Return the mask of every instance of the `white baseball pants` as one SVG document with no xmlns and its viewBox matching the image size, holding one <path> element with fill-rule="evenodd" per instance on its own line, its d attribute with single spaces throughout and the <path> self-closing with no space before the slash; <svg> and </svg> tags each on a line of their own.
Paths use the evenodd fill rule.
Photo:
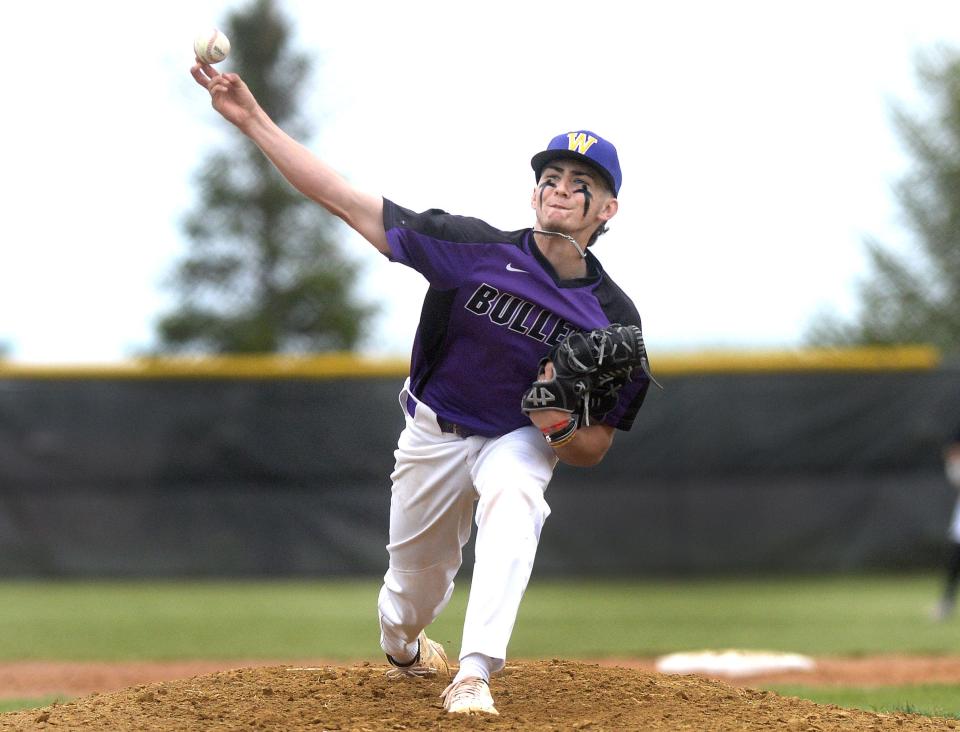
<svg viewBox="0 0 960 732">
<path fill-rule="evenodd" d="M 955 543 L 960 543 L 960 499 L 959 497 L 954 506 L 950 523 L 949 534 L 950 539 Z"/>
<path fill-rule="evenodd" d="M 407 425 L 399 437 L 392 489 L 388 550 L 389 564 L 379 598 L 382 649 L 395 658 L 408 659 L 416 653 L 416 638 L 441 612 L 453 594 L 454 578 L 462 562 L 462 548 L 470 538 L 474 503 L 476 507 L 475 563 L 464 625 L 460 658 L 476 652 L 497 660 L 492 671 L 501 670 L 522 598 L 531 574 L 542 526 L 550 511 L 543 496 L 558 460 L 535 426 L 524 427 L 497 438 L 463 437 L 440 432 L 433 409 L 418 400 L 413 418 L 407 410 L 409 380 L 399 395 Z"/>
</svg>

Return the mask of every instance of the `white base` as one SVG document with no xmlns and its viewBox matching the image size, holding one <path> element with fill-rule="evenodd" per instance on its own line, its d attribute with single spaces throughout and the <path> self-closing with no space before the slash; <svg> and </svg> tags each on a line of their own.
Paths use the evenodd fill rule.
<svg viewBox="0 0 960 732">
<path fill-rule="evenodd" d="M 796 671 L 812 671 L 815 667 L 815 663 L 811 658 L 798 654 L 761 651 L 725 650 L 678 653 L 670 654 L 659 658 L 656 663 L 656 670 L 663 673 L 682 674 L 702 673 L 736 677 L 775 672 Z"/>
</svg>

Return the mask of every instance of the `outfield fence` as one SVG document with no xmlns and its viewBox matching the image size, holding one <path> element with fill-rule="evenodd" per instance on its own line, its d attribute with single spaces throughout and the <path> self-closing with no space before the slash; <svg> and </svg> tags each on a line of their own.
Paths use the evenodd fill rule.
<svg viewBox="0 0 960 732">
<path fill-rule="evenodd" d="M 404 419 L 396 401 L 407 363 L 333 354 L 306 358 L 149 359 L 116 365 L 39 367 L 0 363 L 0 576 L 318 576 L 375 575 L 383 573 L 393 449 Z M 628 575 L 807 572 L 933 567 L 939 565 L 956 493 L 944 481 L 939 452 L 960 421 L 960 371 L 927 347 L 846 351 L 707 353 L 653 356 L 654 369 L 665 390 L 652 389 L 632 431 L 619 434 L 602 465 L 585 470 L 561 466 L 546 495 L 553 511 L 544 531 L 536 572 L 548 575 L 593 574 Z"/>
</svg>

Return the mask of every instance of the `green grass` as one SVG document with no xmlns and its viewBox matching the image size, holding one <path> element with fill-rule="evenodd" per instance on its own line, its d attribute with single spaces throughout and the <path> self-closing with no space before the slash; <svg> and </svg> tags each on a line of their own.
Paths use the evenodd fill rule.
<svg viewBox="0 0 960 732">
<path fill-rule="evenodd" d="M 47 706 L 55 702 L 62 703 L 66 701 L 66 698 L 62 696 L 46 696 L 46 697 L 27 699 L 17 699 L 13 698 L 7 699 L 0 699 L 0 713 L 10 712 Z"/>
<path fill-rule="evenodd" d="M 922 574 L 890 576 L 840 576 L 800 578 L 583 581 L 532 580 L 522 607 L 510 648 L 511 657 L 621 658 L 654 656 L 675 651 L 730 648 L 787 651 L 812 655 L 925 654 L 960 654 L 960 618 L 945 624 L 932 623 L 926 614 L 942 587 L 939 575 Z M 379 580 L 333 581 L 103 581 L 96 582 L 0 581 L 0 660 L 70 660 L 277 659 L 380 660 L 376 606 Z M 926 685 L 871 688 L 772 687 L 778 692 L 847 707 L 960 717 L 960 685 Z M 448 607 L 429 633 L 457 653 L 468 587 L 461 582 Z M 49 705 L 52 699 L 2 701 L 0 711 Z"/>
<path fill-rule="evenodd" d="M 852 708 L 878 712 L 904 712 L 929 716 L 960 718 L 960 685 L 940 684 L 913 685 L 863 688 L 859 687 L 815 687 L 799 685 L 765 687 L 782 695 L 800 697 L 821 704 L 832 704 L 846 708 Z"/>
<path fill-rule="evenodd" d="M 372 657 L 377 647 L 376 584 L 372 582 L 10 582 L 0 583 L 0 659 L 117 660 L 213 658 L 289 658 L 326 657 L 337 659 Z"/>
<path fill-rule="evenodd" d="M 960 654 L 960 637 L 955 624 L 933 624 L 925 613 L 937 596 L 940 579 L 932 575 L 745 580 L 631 581 L 533 581 L 525 598 L 510 647 L 511 657 L 646 657 L 683 650 L 732 648 L 787 651 L 817 655 L 863 655 L 875 653 Z M 0 660 L 116 660 L 209 658 L 292 659 L 300 658 L 379 659 L 376 605 L 379 582 L 372 580 L 342 581 L 52 582 L 0 581 Z M 430 634 L 454 649 L 458 648 L 467 590 L 460 584 L 445 612 L 432 628 Z"/>
<path fill-rule="evenodd" d="M 844 576 L 756 580 L 701 580 L 666 582 L 578 583 L 534 583 L 524 604 L 511 650 L 516 655 L 540 655 L 546 652 L 582 657 L 649 656 L 681 650 L 728 648 L 780 650 L 819 655 L 861 655 L 877 653 L 943 654 L 960 653 L 960 634 L 929 620 L 927 612 L 941 590 L 939 577 L 929 575 L 905 576 Z"/>
</svg>

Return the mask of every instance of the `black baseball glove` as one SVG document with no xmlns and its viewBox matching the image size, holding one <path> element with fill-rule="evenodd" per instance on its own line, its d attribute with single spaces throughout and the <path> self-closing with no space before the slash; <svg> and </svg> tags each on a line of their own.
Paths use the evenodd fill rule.
<svg viewBox="0 0 960 732">
<path fill-rule="evenodd" d="M 620 389 L 631 379 L 638 368 L 652 380 L 640 327 L 614 324 L 605 328 L 572 333 L 550 351 L 539 364 L 540 376 L 523 395 L 521 409 L 528 414 L 534 411 L 552 409 L 568 412 L 584 425 L 602 419 L 617 403 Z M 553 379 L 544 379 L 544 368 L 547 361 L 552 362 L 554 371 Z"/>
</svg>

